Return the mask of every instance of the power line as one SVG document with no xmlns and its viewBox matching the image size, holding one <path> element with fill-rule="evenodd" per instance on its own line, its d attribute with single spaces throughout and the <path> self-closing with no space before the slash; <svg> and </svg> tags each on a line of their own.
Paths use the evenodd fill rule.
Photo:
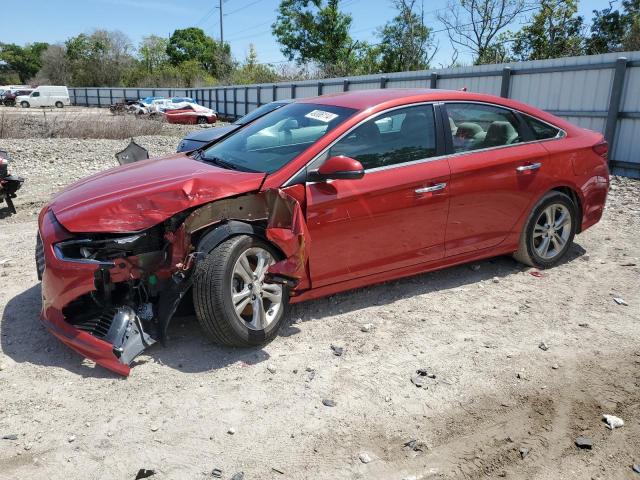
<svg viewBox="0 0 640 480">
<path fill-rule="evenodd" d="M 212 16 L 216 9 L 216 7 L 214 7 L 208 11 L 199 21 L 194 24 L 197 26 L 198 26 L 204 23 L 205 22 Z"/>
<path fill-rule="evenodd" d="M 234 35 L 236 35 L 240 33 L 243 33 L 247 31 L 252 30 L 255 28 L 263 26 L 269 24 L 270 24 L 275 20 L 268 20 L 270 21 L 262 22 L 260 23 L 243 29 L 238 31 L 233 32 Z"/>
<path fill-rule="evenodd" d="M 272 33 L 271 30 L 263 30 L 263 31 L 252 33 L 253 34 L 244 35 L 237 37 L 228 38 L 228 41 L 234 41 L 241 40 L 249 38 L 256 38 L 263 35 Z"/>
<path fill-rule="evenodd" d="M 232 11 L 225 14 L 225 16 L 231 15 L 236 13 L 247 8 L 256 4 L 262 1 L 263 0 L 256 0 L 254 1 L 249 3 Z"/>
</svg>

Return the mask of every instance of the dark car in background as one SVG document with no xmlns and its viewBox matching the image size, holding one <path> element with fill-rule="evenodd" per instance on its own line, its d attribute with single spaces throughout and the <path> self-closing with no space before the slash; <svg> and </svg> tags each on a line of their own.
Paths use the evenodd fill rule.
<svg viewBox="0 0 640 480">
<path fill-rule="evenodd" d="M 247 124 L 251 123 L 261 117 L 292 102 L 293 101 L 288 99 L 275 101 L 261 106 L 246 115 L 241 117 L 231 124 L 223 127 L 210 128 L 193 132 L 186 136 L 178 145 L 177 152 L 183 152 L 196 150 L 228 134 Z"/>
<path fill-rule="evenodd" d="M 3 92 L 3 97 L 2 101 L 5 106 L 15 106 L 16 102 L 16 97 L 24 95 L 30 95 L 33 89 L 24 89 L 20 90 L 10 90 Z"/>
</svg>

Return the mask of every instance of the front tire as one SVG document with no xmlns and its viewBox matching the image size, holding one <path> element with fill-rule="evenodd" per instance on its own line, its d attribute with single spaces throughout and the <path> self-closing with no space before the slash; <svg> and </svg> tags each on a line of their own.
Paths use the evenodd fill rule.
<svg viewBox="0 0 640 480">
<path fill-rule="evenodd" d="M 21 103 L 21 107 L 24 108 L 29 108 L 30 106 L 29 102 L 25 101 L 22 101 Z"/>
<path fill-rule="evenodd" d="M 514 255 L 515 259 L 527 265 L 543 269 L 552 267 L 558 264 L 566 254 L 572 243 L 577 229 L 577 209 L 572 199 L 561 192 L 551 191 L 546 194 L 533 209 L 522 232 L 518 251 Z"/>
<path fill-rule="evenodd" d="M 198 320 L 206 334 L 214 342 L 231 346 L 250 347 L 264 344 L 275 338 L 288 313 L 288 293 L 286 288 L 280 285 L 264 282 L 264 276 L 269 266 L 280 259 L 279 253 L 268 243 L 248 235 L 240 235 L 231 238 L 220 244 L 199 263 L 193 289 L 194 304 Z"/>
<path fill-rule="evenodd" d="M 197 124 L 199 125 L 203 125 L 208 123 L 207 118 L 203 117 L 198 117 L 196 121 Z"/>
</svg>

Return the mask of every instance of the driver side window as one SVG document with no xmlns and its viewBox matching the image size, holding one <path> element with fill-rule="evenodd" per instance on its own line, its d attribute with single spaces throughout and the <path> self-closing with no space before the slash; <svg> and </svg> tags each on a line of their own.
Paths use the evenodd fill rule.
<svg viewBox="0 0 640 480">
<path fill-rule="evenodd" d="M 329 157 L 343 155 L 360 161 L 366 170 L 415 161 L 432 157 L 436 155 L 436 136 L 433 105 L 419 105 L 390 111 L 365 122 L 335 144 L 329 151 Z"/>
</svg>

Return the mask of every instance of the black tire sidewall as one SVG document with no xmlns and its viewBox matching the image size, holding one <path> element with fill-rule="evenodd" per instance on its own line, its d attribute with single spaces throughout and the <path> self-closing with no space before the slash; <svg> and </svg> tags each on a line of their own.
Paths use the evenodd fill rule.
<svg viewBox="0 0 640 480">
<path fill-rule="evenodd" d="M 535 265 L 539 268 L 549 268 L 558 264 L 565 256 L 567 252 L 571 247 L 576 232 L 578 219 L 577 218 L 577 210 L 575 205 L 571 198 L 559 192 L 548 195 L 537 205 L 533 211 L 527 226 L 526 233 L 526 243 L 527 253 Z M 536 252 L 533 243 L 533 231 L 537 220 L 543 210 L 552 204 L 561 204 L 568 208 L 571 218 L 571 231 L 567 242 L 560 253 L 552 259 L 545 259 L 539 256 Z"/>
<path fill-rule="evenodd" d="M 58 108 L 63 108 L 64 106 L 63 102 L 59 101 L 55 103 L 55 107 Z"/>
<path fill-rule="evenodd" d="M 221 286 L 221 292 L 215 292 L 221 304 L 224 318 L 216 320 L 227 322 L 241 343 L 252 345 L 262 345 L 275 337 L 287 316 L 289 307 L 288 302 L 289 298 L 287 289 L 283 287 L 283 294 L 282 305 L 278 316 L 266 329 L 259 331 L 249 329 L 238 317 L 232 301 L 231 280 L 236 262 L 242 253 L 251 248 L 258 247 L 267 250 L 277 261 L 282 259 L 282 255 L 271 245 L 255 237 L 244 235 L 236 237 L 236 242 L 225 260 L 223 276 L 225 280 Z M 215 249 L 208 255 L 217 255 Z"/>
</svg>

